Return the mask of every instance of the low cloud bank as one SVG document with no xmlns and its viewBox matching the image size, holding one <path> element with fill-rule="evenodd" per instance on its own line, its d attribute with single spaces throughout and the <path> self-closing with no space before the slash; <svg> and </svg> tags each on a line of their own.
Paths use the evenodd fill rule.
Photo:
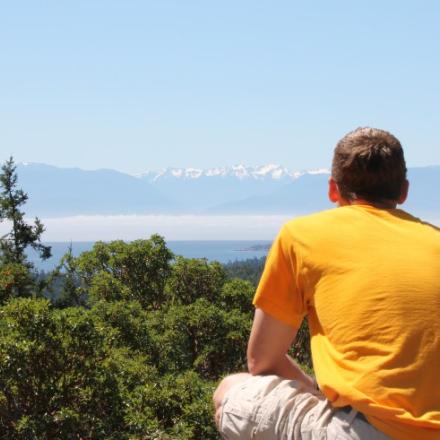
<svg viewBox="0 0 440 440">
<path fill-rule="evenodd" d="M 155 233 L 162 235 L 168 240 L 272 240 L 283 223 L 293 216 L 289 215 L 234 215 L 212 216 L 186 215 L 177 216 L 173 215 L 116 215 L 106 216 L 98 215 L 96 216 L 79 216 L 52 218 L 43 218 L 42 221 L 46 228 L 43 238 L 44 241 L 91 241 L 102 240 L 106 241 L 118 239 L 131 240 L 142 238 L 146 238 Z M 6 234 L 10 227 L 9 223 L 0 223 L 0 235 Z"/>
<path fill-rule="evenodd" d="M 43 218 L 42 221 L 46 228 L 43 238 L 44 241 L 94 241 L 99 240 L 108 241 L 117 239 L 130 240 L 141 238 L 147 238 L 155 232 L 170 240 L 273 240 L 282 224 L 293 216 L 287 215 L 218 215 L 214 216 L 186 215 L 177 216 L 173 215 L 143 215 L 77 216 L 53 218 Z M 0 237 L 11 229 L 9 222 L 1 222 L 0 227 Z M 426 220 L 436 225 L 440 225 L 440 218 Z"/>
</svg>

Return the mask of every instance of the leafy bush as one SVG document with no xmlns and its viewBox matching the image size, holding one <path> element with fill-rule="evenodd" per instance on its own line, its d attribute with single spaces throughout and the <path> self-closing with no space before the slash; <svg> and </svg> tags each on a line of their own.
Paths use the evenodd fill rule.
<svg viewBox="0 0 440 440">
<path fill-rule="evenodd" d="M 215 302 L 219 294 L 226 277 L 224 270 L 220 263 L 216 262 L 209 262 L 205 259 L 188 259 L 181 257 L 177 257 L 176 261 L 172 268 L 171 274 L 167 283 L 168 293 L 172 302 L 177 302 L 183 304 L 191 304 L 199 298 L 204 298 L 209 301 Z"/>
<path fill-rule="evenodd" d="M 52 303 L 46 299 L 10 298 L 7 292 L 21 272 L 11 272 L 11 266 L 1 266 L 0 291 L 6 302 L 0 309 L 0 439 L 121 439 L 204 440 L 219 439 L 214 425 L 211 398 L 216 382 L 225 374 L 246 369 L 246 346 L 253 315 L 252 298 L 256 287 L 251 281 L 229 278 L 224 268 L 218 263 L 179 257 L 174 261 L 162 238 L 154 236 L 148 241 L 97 243 L 92 250 L 76 258 L 68 254 L 62 261 L 63 270 L 53 274 L 63 292 Z M 303 362 L 310 363 L 307 327 L 301 327 L 294 354 Z"/>
<path fill-rule="evenodd" d="M 79 274 L 93 301 L 99 300 L 116 301 L 123 299 L 139 301 L 145 308 L 159 309 L 167 299 L 164 290 L 165 284 L 171 271 L 170 264 L 173 254 L 166 246 L 163 238 L 154 234 L 149 240 L 138 240 L 128 243 L 121 241 L 114 241 L 110 243 L 97 242 L 91 251 L 85 252 L 78 258 L 77 262 Z"/>
</svg>

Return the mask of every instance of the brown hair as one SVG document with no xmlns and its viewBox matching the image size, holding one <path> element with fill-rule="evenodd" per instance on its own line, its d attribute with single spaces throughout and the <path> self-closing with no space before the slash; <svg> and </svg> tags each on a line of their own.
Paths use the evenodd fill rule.
<svg viewBox="0 0 440 440">
<path fill-rule="evenodd" d="M 350 132 L 339 141 L 335 148 L 332 166 L 332 176 L 338 186 L 341 196 L 349 201 L 360 198 L 370 202 L 380 202 L 386 200 L 396 201 L 400 196 L 406 177 L 406 168 L 403 150 L 399 140 L 387 131 L 367 127 L 363 127 Z"/>
</svg>

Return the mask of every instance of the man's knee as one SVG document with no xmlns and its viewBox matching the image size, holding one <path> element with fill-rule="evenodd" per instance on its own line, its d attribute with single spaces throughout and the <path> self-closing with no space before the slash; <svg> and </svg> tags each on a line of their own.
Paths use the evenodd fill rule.
<svg viewBox="0 0 440 440">
<path fill-rule="evenodd" d="M 222 403 L 225 395 L 229 390 L 233 386 L 242 382 L 248 379 L 251 375 L 248 373 L 237 373 L 225 377 L 219 384 L 216 389 L 213 395 L 213 401 L 215 409 L 215 420 L 218 427 L 222 408 Z"/>
</svg>

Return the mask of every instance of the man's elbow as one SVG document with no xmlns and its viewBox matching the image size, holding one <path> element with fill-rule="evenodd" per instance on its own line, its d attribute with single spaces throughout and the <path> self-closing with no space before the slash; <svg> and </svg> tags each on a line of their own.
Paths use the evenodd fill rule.
<svg viewBox="0 0 440 440">
<path fill-rule="evenodd" d="M 252 375 L 258 375 L 259 373 L 258 364 L 256 360 L 256 359 L 247 357 L 249 358 L 247 360 L 247 364 L 248 372 Z"/>
<path fill-rule="evenodd" d="M 247 363 L 248 371 L 251 375 L 257 375 L 270 373 L 270 366 L 267 361 L 267 360 L 262 357 L 256 356 L 248 353 L 247 359 Z"/>
</svg>

